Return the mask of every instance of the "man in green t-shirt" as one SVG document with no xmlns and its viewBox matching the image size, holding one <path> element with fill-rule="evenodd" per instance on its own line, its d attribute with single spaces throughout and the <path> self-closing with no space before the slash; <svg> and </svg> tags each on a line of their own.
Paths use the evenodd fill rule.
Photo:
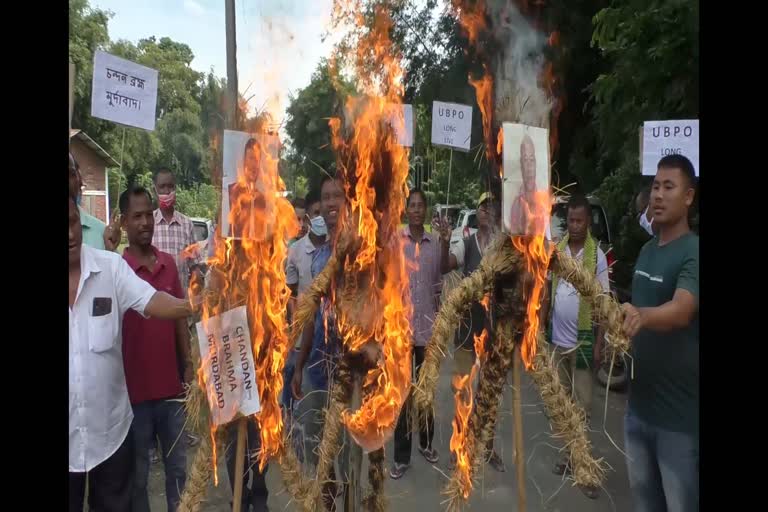
<svg viewBox="0 0 768 512">
<path fill-rule="evenodd" d="M 698 316 L 699 294 L 699 238 L 689 229 L 688 214 L 693 201 L 696 177 L 691 162 L 683 155 L 669 155 L 659 161 L 650 197 L 650 206 L 657 235 L 644 245 L 636 262 L 632 286 L 632 303 L 623 304 L 625 316 L 624 329 L 632 342 L 633 377 L 631 381 L 625 425 L 625 437 L 628 471 L 635 512 L 653 512 L 663 510 L 674 512 L 699 511 L 699 325 Z"/>
</svg>

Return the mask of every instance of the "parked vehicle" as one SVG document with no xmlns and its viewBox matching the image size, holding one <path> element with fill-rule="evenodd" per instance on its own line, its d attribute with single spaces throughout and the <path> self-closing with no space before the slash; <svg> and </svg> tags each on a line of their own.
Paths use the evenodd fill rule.
<svg viewBox="0 0 768 512">
<path fill-rule="evenodd" d="M 465 209 L 460 211 L 456 225 L 451 234 L 451 244 L 452 244 L 470 236 L 477 231 L 477 224 L 476 209 Z"/>
<path fill-rule="evenodd" d="M 211 232 L 213 232 L 213 224 L 211 220 L 203 218 L 190 218 L 193 224 L 194 230 L 195 240 L 198 242 L 207 240 Z"/>
</svg>

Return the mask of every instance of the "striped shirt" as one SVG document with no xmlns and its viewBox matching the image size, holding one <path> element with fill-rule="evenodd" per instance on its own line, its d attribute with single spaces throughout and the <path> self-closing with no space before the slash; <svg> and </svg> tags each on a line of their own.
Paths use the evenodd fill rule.
<svg viewBox="0 0 768 512">
<path fill-rule="evenodd" d="M 194 258 L 182 259 L 181 252 L 187 247 L 195 243 L 194 228 L 192 221 L 186 216 L 174 210 L 173 216 L 170 222 L 165 220 L 159 208 L 154 213 L 155 226 L 152 245 L 162 252 L 168 253 L 174 257 L 183 291 L 186 297 L 189 280 L 190 266 L 195 263 Z"/>
</svg>

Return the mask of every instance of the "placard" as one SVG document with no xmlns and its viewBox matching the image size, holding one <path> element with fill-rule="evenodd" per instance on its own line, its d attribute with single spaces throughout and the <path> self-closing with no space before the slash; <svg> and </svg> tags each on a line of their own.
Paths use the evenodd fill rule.
<svg viewBox="0 0 768 512">
<path fill-rule="evenodd" d="M 234 420 L 238 412 L 246 417 L 261 411 L 251 341 L 248 324 L 246 306 L 241 306 L 209 318 L 204 322 L 198 322 L 196 326 L 206 388 L 213 424 L 218 427 Z"/>
<path fill-rule="evenodd" d="M 393 105 L 393 110 L 390 122 L 395 132 L 398 144 L 407 147 L 412 147 L 414 138 L 414 127 L 413 106 L 410 104 L 402 104 L 398 105 Z M 397 109 L 401 110 L 399 115 Z"/>
<path fill-rule="evenodd" d="M 646 121 L 643 125 L 642 140 L 642 174 L 648 176 L 656 176 L 659 159 L 671 154 L 680 154 L 686 156 L 693 164 L 695 175 L 699 177 L 699 120 L 672 120 L 668 121 Z"/>
<path fill-rule="evenodd" d="M 152 131 L 155 127 L 158 79 L 158 71 L 104 52 L 97 50 L 94 55 L 91 103 L 91 116 L 122 124 Z"/>
<path fill-rule="evenodd" d="M 432 120 L 431 141 L 435 145 L 448 147 L 465 151 L 469 151 L 471 142 L 472 112 L 471 106 L 454 103 L 450 103 L 437 101 L 433 101 L 432 112 Z"/>
</svg>

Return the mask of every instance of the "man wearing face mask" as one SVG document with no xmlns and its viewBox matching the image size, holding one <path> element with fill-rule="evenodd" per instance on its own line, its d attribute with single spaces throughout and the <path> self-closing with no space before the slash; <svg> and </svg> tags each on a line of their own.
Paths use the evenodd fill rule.
<svg viewBox="0 0 768 512">
<path fill-rule="evenodd" d="M 307 234 L 297 240 L 289 249 L 286 268 L 286 282 L 292 294 L 288 307 L 289 323 L 290 323 L 298 295 L 304 292 L 313 280 L 311 269 L 312 260 L 318 249 L 326 243 L 327 229 L 324 218 L 320 214 L 320 206 L 319 193 L 313 189 L 306 197 L 305 201 L 306 211 L 304 221 L 309 226 Z M 292 381 L 295 368 L 295 361 L 301 346 L 301 339 L 300 337 L 286 364 L 284 378 L 284 382 L 288 383 Z M 290 410 L 292 399 L 291 386 L 285 385 L 283 391 L 283 405 Z"/>
<path fill-rule="evenodd" d="M 104 250 L 114 251 L 120 243 L 121 234 L 119 226 L 116 223 L 116 219 L 109 225 L 105 225 L 103 222 L 87 213 L 81 206 L 83 182 L 78 164 L 71 153 L 69 153 L 69 194 L 74 197 L 78 208 L 79 209 L 84 243 L 92 248 Z"/>
<path fill-rule="evenodd" d="M 652 237 L 655 235 L 655 230 L 653 224 L 653 215 L 650 209 L 649 203 L 650 199 L 650 188 L 646 187 L 641 190 L 636 197 L 635 202 L 636 211 L 638 212 L 638 221 L 641 228 Z"/>
<path fill-rule="evenodd" d="M 195 243 L 193 223 L 188 217 L 175 210 L 175 177 L 170 169 L 164 167 L 157 170 L 153 179 L 159 208 L 154 211 L 155 228 L 152 245 L 162 252 L 168 253 L 174 257 L 179 273 L 180 281 L 184 292 L 186 295 L 189 282 L 189 275 L 195 263 L 192 257 L 183 257 L 181 253 L 187 247 Z"/>
</svg>

